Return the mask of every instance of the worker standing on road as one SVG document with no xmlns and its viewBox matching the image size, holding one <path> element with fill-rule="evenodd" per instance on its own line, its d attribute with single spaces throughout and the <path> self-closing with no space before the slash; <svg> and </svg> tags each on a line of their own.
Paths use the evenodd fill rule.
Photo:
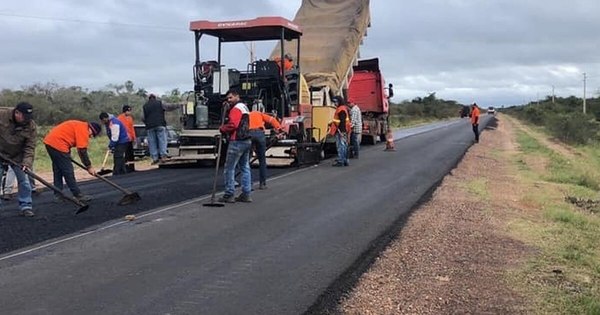
<svg viewBox="0 0 600 315">
<path fill-rule="evenodd" d="M 349 100 L 350 111 L 351 129 L 351 135 L 350 139 L 351 149 L 351 157 L 358 159 L 359 157 L 360 146 L 362 135 L 362 128 L 363 128 L 361 111 L 358 105 L 353 100 Z"/>
<path fill-rule="evenodd" d="M 28 175 L 25 172 L 31 170 L 33 164 L 35 151 L 37 132 L 37 127 L 32 118 L 33 112 L 33 106 L 25 102 L 19 102 L 14 109 L 8 108 L 0 108 L 0 153 L 6 158 L 20 165 L 11 165 L 18 182 L 18 197 L 19 209 L 22 215 L 28 217 L 34 216 L 32 205 L 31 186 Z M 4 167 L 0 167 L 0 179 L 3 175 L 4 171 Z M 5 163 L 8 161 L 1 161 Z"/>
<path fill-rule="evenodd" d="M 480 111 L 478 105 L 474 102 L 471 107 L 471 115 L 470 119 L 471 121 L 472 127 L 475 137 L 475 142 L 478 143 L 479 141 L 479 121 Z"/>
<path fill-rule="evenodd" d="M 86 166 L 88 173 L 93 176 L 96 174 L 88 155 L 87 150 L 89 143 L 89 138 L 98 136 L 101 132 L 101 127 L 98 123 L 73 120 L 68 120 L 52 128 L 44 139 L 46 149 L 52 161 L 53 177 L 53 183 L 58 189 L 62 190 L 63 186 L 63 178 L 75 198 L 82 202 L 86 202 L 92 200 L 91 196 L 82 194 L 75 179 L 74 170 L 70 154 L 71 148 L 75 147 L 84 166 Z M 62 202 L 63 198 L 59 195 L 55 193 L 55 202 Z"/>
<path fill-rule="evenodd" d="M 348 107 L 345 104 L 344 99 L 340 96 L 335 96 L 332 101 L 337 107 L 332 121 L 330 125 L 329 134 L 336 137 L 336 146 L 338 157 L 332 166 L 349 166 L 348 153 L 348 134 L 351 130 L 351 125 Z"/>
<path fill-rule="evenodd" d="M 143 107 L 143 119 L 147 132 L 148 146 L 153 165 L 157 164 L 160 162 L 167 162 L 170 158 L 167 153 L 167 133 L 165 111 L 171 111 L 180 108 L 182 104 L 172 104 L 164 103 L 156 98 L 155 94 L 150 94 L 148 100 Z"/>
<path fill-rule="evenodd" d="M 127 145 L 130 141 L 125 125 L 118 119 L 116 117 L 105 112 L 101 112 L 99 118 L 106 128 L 106 133 L 109 139 L 108 149 L 113 153 L 113 175 L 122 175 L 127 173 L 125 165 L 125 157 Z"/>
<path fill-rule="evenodd" d="M 124 125 L 126 129 L 129 140 L 125 153 L 126 168 L 127 172 L 134 172 L 135 170 L 133 144 L 136 138 L 136 135 L 134 125 L 134 121 L 132 115 L 132 107 L 129 105 L 123 105 L 122 109 L 122 113 L 117 117 Z"/>
<path fill-rule="evenodd" d="M 251 137 L 252 147 L 259 161 L 259 189 L 263 190 L 267 188 L 266 183 L 266 174 L 267 170 L 266 159 L 266 148 L 265 125 L 266 124 L 270 125 L 276 132 L 281 132 L 281 126 L 275 117 L 269 115 L 258 111 L 252 111 L 249 115 L 249 133 Z"/>
<path fill-rule="evenodd" d="M 251 138 L 249 134 L 249 111 L 246 105 L 240 101 L 239 91 L 232 89 L 226 93 L 227 101 L 224 106 L 230 105 L 230 108 L 227 114 L 228 119 L 220 128 L 220 132 L 228 136 L 229 142 L 226 157 L 224 173 L 225 183 L 225 193 L 219 200 L 219 202 L 233 203 L 237 201 L 246 202 L 253 202 L 250 196 L 251 192 L 251 174 L 249 162 L 251 147 Z M 241 184 L 242 192 L 239 196 L 234 198 L 235 188 L 235 172 L 238 165 L 241 172 Z"/>
</svg>

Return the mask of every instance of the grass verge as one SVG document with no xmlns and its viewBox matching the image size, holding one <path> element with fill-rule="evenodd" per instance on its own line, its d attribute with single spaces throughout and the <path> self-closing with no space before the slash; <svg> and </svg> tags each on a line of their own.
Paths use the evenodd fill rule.
<svg viewBox="0 0 600 315">
<path fill-rule="evenodd" d="M 570 196 L 580 198 L 598 198 L 600 159 L 600 148 L 594 146 L 573 148 L 576 153 L 571 157 L 566 157 L 543 144 L 535 136 L 520 129 L 517 133 L 517 141 L 521 151 L 513 158 L 513 166 L 518 172 L 519 179 L 525 187 L 531 187 L 522 193 L 520 204 L 526 206 L 529 210 L 510 223 L 510 232 L 529 245 L 537 249 L 537 254 L 521 268 L 515 271 L 511 277 L 515 286 L 532 298 L 537 310 L 541 314 L 600 314 L 600 219 L 598 215 L 577 207 L 566 201 L 565 197 Z"/>
</svg>

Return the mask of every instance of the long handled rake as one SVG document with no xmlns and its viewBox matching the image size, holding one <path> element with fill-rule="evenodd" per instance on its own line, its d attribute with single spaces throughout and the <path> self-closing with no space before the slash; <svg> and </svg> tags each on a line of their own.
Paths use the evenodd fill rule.
<svg viewBox="0 0 600 315">
<path fill-rule="evenodd" d="M 71 202 L 79 207 L 75 212 L 75 214 L 78 214 L 88 210 L 89 206 L 86 204 L 73 197 L 65 195 L 61 190 L 52 184 L 48 182 L 41 177 L 30 170 L 25 168 L 24 172 L 35 179 L 40 182 L 47 187 L 51 189 L 65 200 L 67 200 Z M 13 167 L 22 168 L 22 166 L 14 161 L 1 154 L 0 153 L 0 158 L 1 158 L 13 166 Z"/>
<path fill-rule="evenodd" d="M 140 196 L 137 192 L 133 192 L 126 189 L 118 185 L 112 181 L 102 176 L 95 174 L 94 176 L 99 179 L 105 182 L 125 194 L 118 203 L 118 205 L 127 205 L 141 200 Z M 85 170 L 88 170 L 85 166 L 73 159 L 70 160 L 75 164 Z"/>
</svg>

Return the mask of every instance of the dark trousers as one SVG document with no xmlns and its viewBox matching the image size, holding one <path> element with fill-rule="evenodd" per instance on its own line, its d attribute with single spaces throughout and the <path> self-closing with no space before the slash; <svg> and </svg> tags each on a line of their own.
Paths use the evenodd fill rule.
<svg viewBox="0 0 600 315">
<path fill-rule="evenodd" d="M 266 158 L 266 139 L 265 134 L 263 130 L 251 130 L 250 132 L 252 144 L 253 149 L 257 156 L 259 163 L 259 184 L 266 184 L 266 176 L 267 171 Z"/>
<path fill-rule="evenodd" d="M 127 142 L 127 145 L 125 153 L 125 157 L 126 165 L 125 167 L 127 172 L 131 172 L 135 171 L 135 167 L 134 160 L 135 158 L 133 148 L 133 142 Z"/>
<path fill-rule="evenodd" d="M 46 149 L 49 155 L 52 162 L 53 176 L 53 183 L 58 189 L 63 190 L 63 177 L 67 185 L 74 196 L 80 195 L 81 193 L 79 189 L 75 178 L 73 165 L 71 161 L 71 157 L 69 153 L 64 153 L 57 150 L 46 144 Z"/>
<path fill-rule="evenodd" d="M 350 154 L 353 158 L 357 158 L 359 157 L 360 145 L 359 138 L 360 134 L 355 132 L 351 132 L 351 140 L 350 138 L 351 150 Z"/>
<path fill-rule="evenodd" d="M 118 143 L 115 147 L 113 153 L 113 175 L 122 175 L 127 173 L 127 171 L 125 167 L 125 158 L 127 147 L 127 143 Z"/>
<path fill-rule="evenodd" d="M 478 126 L 480 125 L 476 124 L 473 124 L 472 126 L 475 137 L 475 141 L 478 142 L 479 142 L 479 130 Z"/>
</svg>

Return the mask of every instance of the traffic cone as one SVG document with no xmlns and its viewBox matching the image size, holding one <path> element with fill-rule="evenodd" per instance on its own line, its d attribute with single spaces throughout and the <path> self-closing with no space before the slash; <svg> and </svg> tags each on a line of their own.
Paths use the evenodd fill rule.
<svg viewBox="0 0 600 315">
<path fill-rule="evenodd" d="M 395 148 L 394 143 L 393 134 L 391 129 L 388 129 L 386 135 L 386 146 L 384 151 L 395 151 Z"/>
</svg>

